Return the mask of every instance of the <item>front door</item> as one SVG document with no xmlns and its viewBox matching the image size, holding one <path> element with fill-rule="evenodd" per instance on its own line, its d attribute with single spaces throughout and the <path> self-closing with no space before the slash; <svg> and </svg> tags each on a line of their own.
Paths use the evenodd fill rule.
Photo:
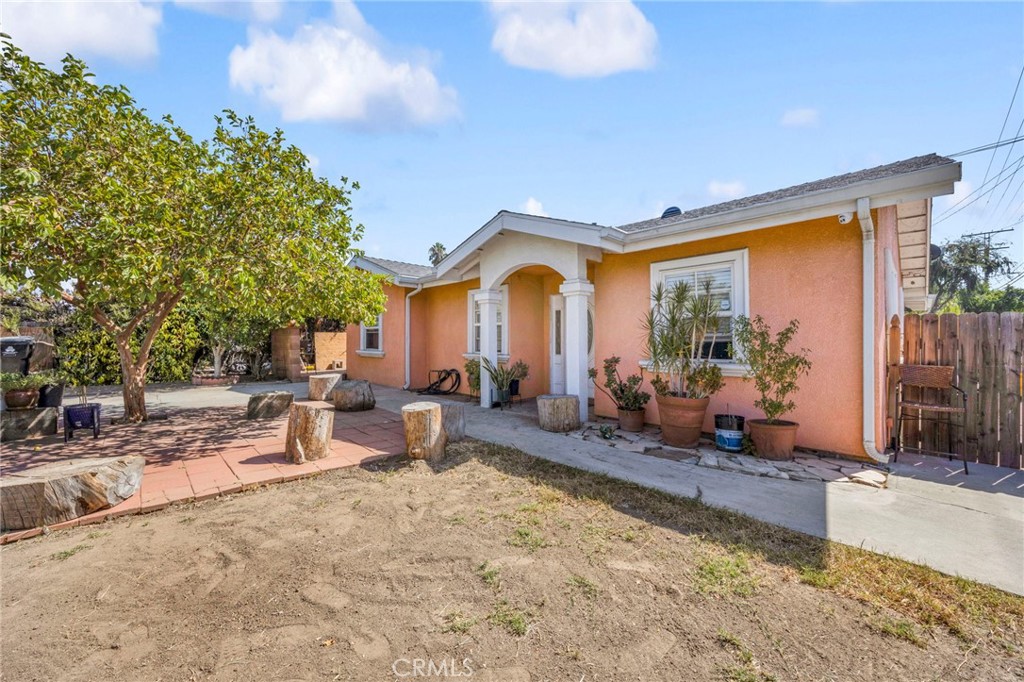
<svg viewBox="0 0 1024 682">
<path fill-rule="evenodd" d="M 564 349 L 565 345 L 565 332 L 564 299 L 562 295 L 557 294 L 550 297 L 550 390 L 551 394 L 564 394 L 566 389 L 566 375 Z"/>
</svg>

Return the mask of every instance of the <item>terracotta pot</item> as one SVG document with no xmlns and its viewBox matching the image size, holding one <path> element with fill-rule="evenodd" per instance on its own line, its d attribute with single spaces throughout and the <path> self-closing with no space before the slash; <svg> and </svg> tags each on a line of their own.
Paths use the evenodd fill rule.
<svg viewBox="0 0 1024 682">
<path fill-rule="evenodd" d="M 645 410 L 628 410 L 618 409 L 619 428 L 624 431 L 631 432 L 641 432 L 644 425 Z"/>
<path fill-rule="evenodd" d="M 706 411 L 710 402 L 710 398 L 696 399 L 657 395 L 656 399 L 658 405 L 663 439 L 667 445 L 677 447 L 692 448 L 697 446 L 701 435 Z"/>
<path fill-rule="evenodd" d="M 768 460 L 792 460 L 795 445 L 798 423 L 780 420 L 771 424 L 766 420 L 748 420 L 747 424 L 756 449 L 757 456 Z"/>
<path fill-rule="evenodd" d="M 30 409 L 35 406 L 39 396 L 39 390 L 35 388 L 29 389 L 12 389 L 8 390 L 3 394 L 7 409 L 11 410 Z"/>
</svg>

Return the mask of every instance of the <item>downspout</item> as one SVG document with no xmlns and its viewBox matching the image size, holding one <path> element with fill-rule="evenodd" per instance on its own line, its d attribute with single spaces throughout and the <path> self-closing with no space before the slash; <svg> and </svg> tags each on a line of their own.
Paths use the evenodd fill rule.
<svg viewBox="0 0 1024 682">
<path fill-rule="evenodd" d="M 862 427 L 863 447 L 865 454 L 878 463 L 885 464 L 889 461 L 888 455 L 877 450 L 875 439 L 875 365 L 876 361 L 875 330 L 875 228 L 870 211 L 870 199 L 865 197 L 857 200 L 857 215 L 862 233 L 862 376 L 863 410 Z"/>
<path fill-rule="evenodd" d="M 417 294 L 421 292 L 423 288 L 423 284 L 418 284 L 416 289 L 407 294 L 405 298 L 405 306 L 404 345 L 404 368 L 405 382 L 403 386 L 403 390 L 408 390 L 411 383 L 411 331 L 410 326 L 411 322 L 410 299 Z"/>
</svg>

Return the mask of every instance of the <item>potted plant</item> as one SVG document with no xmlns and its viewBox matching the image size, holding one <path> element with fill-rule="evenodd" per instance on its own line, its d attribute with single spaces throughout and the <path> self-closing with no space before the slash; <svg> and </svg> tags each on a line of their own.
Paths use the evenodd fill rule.
<svg viewBox="0 0 1024 682">
<path fill-rule="evenodd" d="M 660 374 L 652 379 L 664 439 L 667 444 L 678 447 L 695 447 L 699 441 L 706 412 L 710 399 L 723 385 L 721 369 L 711 361 L 713 338 L 720 326 L 718 302 L 711 296 L 709 282 L 699 291 L 684 280 L 667 288 L 659 284 L 652 294 L 652 306 L 644 320 L 646 351 L 653 370 Z"/>
<path fill-rule="evenodd" d="M 496 366 L 485 357 L 481 356 L 481 366 L 488 374 L 492 382 L 496 397 L 496 401 L 502 405 L 508 404 L 511 399 L 511 387 L 513 381 L 520 381 L 528 378 L 529 366 L 521 360 L 511 363 L 500 363 Z"/>
<path fill-rule="evenodd" d="M 91 429 L 95 439 L 99 433 L 101 404 L 96 402 L 89 403 L 87 389 L 91 376 L 90 365 L 71 365 L 62 367 L 62 373 L 67 383 L 79 387 L 79 405 L 65 405 L 63 410 L 65 442 L 72 437 L 75 429 Z"/>
<path fill-rule="evenodd" d="M 39 398 L 39 389 L 44 383 L 44 378 L 37 374 L 24 375 L 18 372 L 0 374 L 0 384 L 4 392 L 4 400 L 8 410 L 25 410 L 34 408 Z"/>
<path fill-rule="evenodd" d="M 39 389 L 39 396 L 38 407 L 60 407 L 62 403 L 64 390 L 66 381 L 61 373 L 55 370 L 51 370 L 39 373 L 40 379 L 42 383 Z"/>
<path fill-rule="evenodd" d="M 464 365 L 464 369 L 466 373 L 471 396 L 478 396 L 480 389 L 480 381 L 481 363 L 477 358 L 467 359 Z"/>
<path fill-rule="evenodd" d="M 781 420 L 783 415 L 795 409 L 795 402 L 789 397 L 798 390 L 797 379 L 809 371 L 811 364 L 807 358 L 808 350 L 790 351 L 787 348 L 798 330 L 800 324 L 794 319 L 783 329 L 773 336 L 769 326 L 759 315 L 752 318 L 738 317 L 735 324 L 735 336 L 744 360 L 749 368 L 745 380 L 753 380 L 760 397 L 753 405 L 765 413 L 764 420 L 748 420 L 750 435 L 759 456 L 775 460 L 786 460 L 792 458 L 798 426 L 796 422 Z"/>
<path fill-rule="evenodd" d="M 617 407 L 620 428 L 624 431 L 635 432 L 642 431 L 644 423 L 645 407 L 651 396 L 640 388 L 643 380 L 642 373 L 630 375 L 624 380 L 620 377 L 617 368 L 621 360 L 617 355 L 603 360 L 603 372 L 605 377 L 604 386 L 597 383 L 597 369 L 589 369 L 589 376 L 594 382 L 596 387 L 611 398 Z"/>
</svg>

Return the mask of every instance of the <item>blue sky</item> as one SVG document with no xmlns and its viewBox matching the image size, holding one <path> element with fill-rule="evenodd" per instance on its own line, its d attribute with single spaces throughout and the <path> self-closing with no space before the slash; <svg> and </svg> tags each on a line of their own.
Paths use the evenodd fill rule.
<svg viewBox="0 0 1024 682">
<path fill-rule="evenodd" d="M 225 107 L 254 116 L 264 128 L 279 127 L 314 160 L 318 173 L 335 179 L 343 175 L 359 181 L 353 216 L 367 227 L 362 246 L 368 254 L 425 263 L 428 246 L 438 240 L 453 248 L 503 207 L 609 225 L 654 217 L 667 206 L 694 207 L 930 152 L 950 154 L 997 140 L 1024 62 L 1024 5 L 1017 3 L 528 3 L 339 2 L 21 3 L 5 0 L 0 10 L 4 29 L 33 56 L 53 63 L 67 50 L 87 60 L 101 82 L 124 83 L 153 115 L 171 114 L 197 136 L 209 136 L 215 114 Z M 965 181 L 954 198 L 936 200 L 936 217 L 983 185 L 986 175 L 1007 181 L 934 228 L 935 242 L 970 231 L 1014 226 L 1010 255 L 1024 262 L 1022 173 L 1011 174 L 1024 143 L 963 157 Z M 1003 138 L 1013 137 L 1024 118 L 1024 85 L 1007 119 Z"/>
</svg>

